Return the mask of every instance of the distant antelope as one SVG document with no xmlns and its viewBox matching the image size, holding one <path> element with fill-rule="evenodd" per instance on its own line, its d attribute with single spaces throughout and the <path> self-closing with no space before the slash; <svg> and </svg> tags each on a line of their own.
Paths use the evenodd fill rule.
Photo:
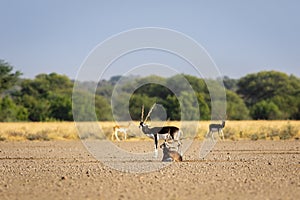
<svg viewBox="0 0 300 200">
<path fill-rule="evenodd" d="M 206 135 L 207 138 L 210 134 L 210 136 L 214 141 L 213 132 L 218 132 L 219 136 L 221 132 L 222 139 L 224 140 L 224 135 L 222 130 L 225 126 L 225 122 L 226 121 L 222 120 L 222 124 L 210 124 L 209 127 L 209 131 Z"/>
<path fill-rule="evenodd" d="M 183 160 L 182 157 L 177 151 L 171 150 L 171 147 L 167 144 L 169 143 L 165 142 L 164 143 L 160 145 L 160 149 L 161 147 L 163 151 L 163 156 L 162 161 L 165 162 L 170 162 L 174 161 L 177 162 L 181 162 Z"/>
<path fill-rule="evenodd" d="M 155 127 L 151 128 L 146 124 L 145 124 L 147 120 L 150 115 L 156 104 L 154 104 L 151 108 L 146 117 L 144 121 L 143 119 L 144 111 L 144 106 L 142 106 L 142 108 L 141 121 L 139 126 L 144 134 L 145 134 L 149 137 L 154 139 L 154 149 L 155 149 L 154 153 L 154 157 L 157 157 L 158 153 L 158 149 L 157 148 L 159 139 L 164 139 L 166 143 L 168 139 L 172 139 L 173 142 L 177 141 L 177 147 L 179 151 L 179 149 L 181 144 L 180 139 L 182 132 L 178 127 L 172 126 Z"/>
<path fill-rule="evenodd" d="M 130 121 L 127 126 L 121 125 L 116 125 L 113 127 L 113 131 L 111 139 L 112 140 L 113 140 L 115 135 L 115 137 L 119 142 L 120 140 L 118 136 L 118 132 L 123 133 L 124 135 L 124 140 L 128 139 L 127 138 L 127 131 L 130 125 Z"/>
</svg>

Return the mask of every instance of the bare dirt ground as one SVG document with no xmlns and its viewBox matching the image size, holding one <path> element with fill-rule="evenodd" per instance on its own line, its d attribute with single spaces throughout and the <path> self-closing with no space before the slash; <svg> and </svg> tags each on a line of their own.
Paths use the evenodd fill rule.
<svg viewBox="0 0 300 200">
<path fill-rule="evenodd" d="M 219 142 L 208 156 L 203 160 L 199 160 L 200 141 L 195 141 L 187 152 L 183 155 L 184 162 L 175 163 L 156 172 L 135 174 L 120 172 L 105 166 L 91 156 L 80 141 L 49 141 L 47 142 L 0 142 L 0 199 L 140 199 L 144 200 L 149 199 L 300 199 L 300 141 L 231 141 Z M 132 142 L 121 142 L 118 144 L 134 149 L 147 150 L 154 145 L 151 141 Z"/>
</svg>

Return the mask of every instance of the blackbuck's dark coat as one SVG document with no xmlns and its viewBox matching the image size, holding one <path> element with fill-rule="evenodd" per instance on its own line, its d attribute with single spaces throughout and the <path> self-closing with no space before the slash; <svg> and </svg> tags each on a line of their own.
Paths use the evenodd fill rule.
<svg viewBox="0 0 300 200">
<path fill-rule="evenodd" d="M 180 129 L 178 127 L 172 126 L 157 127 L 149 128 L 148 125 L 144 124 L 144 122 L 140 122 L 140 126 L 142 129 L 143 133 L 152 138 L 155 140 L 155 149 L 157 149 L 158 141 L 160 139 L 164 139 L 165 141 L 169 139 L 171 139 L 174 141 L 178 141 L 179 143 L 181 133 Z"/>
</svg>

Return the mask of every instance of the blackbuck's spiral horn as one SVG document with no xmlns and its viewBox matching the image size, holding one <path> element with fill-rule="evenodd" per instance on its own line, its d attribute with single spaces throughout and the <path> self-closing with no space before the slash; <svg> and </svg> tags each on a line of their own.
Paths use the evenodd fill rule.
<svg viewBox="0 0 300 200">
<path fill-rule="evenodd" d="M 154 103 L 150 109 L 146 117 L 144 122 L 146 122 L 148 118 L 151 114 L 153 110 L 156 105 L 156 103 Z"/>
<path fill-rule="evenodd" d="M 141 116 L 141 122 L 143 122 L 144 112 L 144 105 L 142 105 Z"/>
</svg>

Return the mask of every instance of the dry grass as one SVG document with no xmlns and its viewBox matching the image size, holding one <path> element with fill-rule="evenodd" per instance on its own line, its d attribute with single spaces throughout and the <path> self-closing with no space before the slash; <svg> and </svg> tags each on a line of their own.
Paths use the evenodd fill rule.
<svg viewBox="0 0 300 200">
<path fill-rule="evenodd" d="M 271 140 L 300 139 L 300 121 L 227 121 L 223 131 L 224 133 L 225 139 L 232 140 L 258 140 L 260 139 Z M 79 139 L 76 126 L 74 122 L 39 122 L 37 123 L 31 122 L 19 123 L 0 123 L 0 141 L 12 141 L 35 140 L 70 140 Z M 202 140 L 207 132 L 210 121 L 202 121 L 198 123 L 198 128 L 196 134 L 193 133 L 195 129 L 191 127 L 197 122 L 184 122 L 185 129 L 184 136 L 188 137 L 195 134 L 197 139 Z M 128 131 L 128 136 L 129 140 L 147 140 L 147 137 L 138 130 L 138 122 L 133 122 Z M 98 138 L 100 139 L 104 137 L 111 139 L 112 129 L 116 122 L 99 122 L 99 124 L 102 128 L 104 136 Z M 177 121 L 171 121 L 163 125 L 171 125 L 179 126 L 182 124 Z M 84 138 L 87 138 L 91 136 L 90 130 Z M 163 124 L 153 122 L 152 126 Z M 121 125 L 127 125 L 127 122 L 122 122 Z M 123 138 L 121 134 L 119 138 Z"/>
<path fill-rule="evenodd" d="M 0 140 L 18 141 L 27 140 L 59 140 L 78 139 L 78 136 L 74 122 L 18 122 L 16 123 L 0 123 Z"/>
<path fill-rule="evenodd" d="M 233 140 L 247 139 L 256 140 L 260 139 L 273 140 L 300 139 L 300 121 L 283 121 L 285 120 L 277 121 L 267 121 L 263 120 L 261 121 L 228 121 L 224 130 L 224 134 L 225 138 Z"/>
</svg>

